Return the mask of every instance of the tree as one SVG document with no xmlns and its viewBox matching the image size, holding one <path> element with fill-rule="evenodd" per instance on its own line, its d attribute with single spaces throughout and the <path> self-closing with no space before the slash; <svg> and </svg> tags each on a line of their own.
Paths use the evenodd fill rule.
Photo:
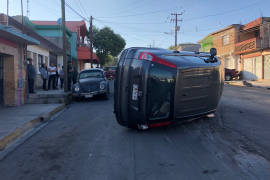
<svg viewBox="0 0 270 180">
<path fill-rule="evenodd" d="M 107 58 L 109 54 L 110 55 L 114 57 L 118 55 L 124 48 L 126 44 L 124 39 L 118 34 L 115 34 L 109 27 L 105 27 L 101 30 L 95 29 L 96 32 L 93 38 L 93 45 L 96 50 L 96 53 L 100 60 L 102 66 L 104 65 L 109 58 Z"/>
</svg>

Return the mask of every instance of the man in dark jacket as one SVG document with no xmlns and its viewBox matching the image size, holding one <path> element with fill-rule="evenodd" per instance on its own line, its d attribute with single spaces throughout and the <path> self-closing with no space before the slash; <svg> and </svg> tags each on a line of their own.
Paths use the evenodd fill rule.
<svg viewBox="0 0 270 180">
<path fill-rule="evenodd" d="M 29 64 L 27 65 L 27 69 L 28 85 L 29 93 L 34 93 L 34 83 L 36 75 L 36 71 L 32 63 L 32 59 L 29 58 L 28 60 Z"/>
</svg>

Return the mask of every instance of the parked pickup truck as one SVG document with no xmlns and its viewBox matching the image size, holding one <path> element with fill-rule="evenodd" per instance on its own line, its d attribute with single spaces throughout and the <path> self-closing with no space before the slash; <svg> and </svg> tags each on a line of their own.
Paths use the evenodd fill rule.
<svg viewBox="0 0 270 180">
<path fill-rule="evenodd" d="M 228 81 L 235 79 L 239 79 L 240 74 L 239 71 L 238 71 L 235 69 L 231 69 L 225 68 L 225 80 Z"/>
</svg>

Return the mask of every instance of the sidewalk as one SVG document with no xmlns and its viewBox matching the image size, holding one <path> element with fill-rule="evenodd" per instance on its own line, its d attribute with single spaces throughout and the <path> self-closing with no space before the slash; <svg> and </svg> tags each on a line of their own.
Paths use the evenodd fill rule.
<svg viewBox="0 0 270 180">
<path fill-rule="evenodd" d="M 0 152 L 3 150 L 10 144 L 19 138 L 23 136 L 26 132 L 34 127 L 41 122 L 48 119 L 55 114 L 63 109 L 64 109 L 65 105 L 63 104 L 25 104 L 25 105 L 17 107 L 0 107 Z"/>
<path fill-rule="evenodd" d="M 226 84 L 238 86 L 246 86 L 251 87 L 262 88 L 270 90 L 270 80 L 266 80 L 252 81 L 242 81 L 239 80 L 235 81 L 225 81 Z"/>
</svg>

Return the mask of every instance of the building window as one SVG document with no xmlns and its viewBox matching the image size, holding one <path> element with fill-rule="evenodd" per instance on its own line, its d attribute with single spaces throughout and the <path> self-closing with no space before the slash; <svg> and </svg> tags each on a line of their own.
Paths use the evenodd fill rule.
<svg viewBox="0 0 270 180">
<path fill-rule="evenodd" d="M 229 35 L 226 35 L 222 37 L 223 46 L 228 45 L 230 42 L 229 43 L 230 39 Z"/>
</svg>

